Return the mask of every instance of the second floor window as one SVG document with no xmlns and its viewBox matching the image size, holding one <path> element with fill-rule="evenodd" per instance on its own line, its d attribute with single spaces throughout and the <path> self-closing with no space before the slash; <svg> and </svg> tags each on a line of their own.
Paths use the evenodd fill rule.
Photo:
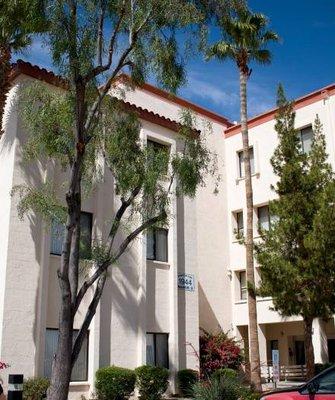
<svg viewBox="0 0 335 400">
<path fill-rule="evenodd" d="M 306 154 L 308 154 L 311 150 L 312 143 L 313 139 L 313 131 L 312 126 L 309 126 L 300 130 L 300 136 L 302 152 Z"/>
<path fill-rule="evenodd" d="M 147 259 L 159 261 L 164 262 L 168 262 L 168 230 L 161 228 L 155 228 L 147 231 Z"/>
<path fill-rule="evenodd" d="M 266 204 L 266 206 L 258 207 L 257 211 L 258 215 L 258 226 L 259 230 L 265 231 L 270 229 L 270 219 L 269 208 Z"/>
<path fill-rule="evenodd" d="M 91 254 L 92 230 L 92 214 L 87 212 L 82 212 L 80 220 L 81 229 L 80 252 L 80 257 L 84 259 L 89 259 Z M 61 255 L 65 231 L 65 226 L 61 223 L 53 220 L 51 230 L 51 246 L 50 253 L 56 255 Z"/>
<path fill-rule="evenodd" d="M 240 151 L 237 153 L 238 157 L 238 169 L 239 178 L 243 178 L 245 174 L 244 167 L 244 162 L 243 151 Z M 254 174 L 255 172 L 254 159 L 254 151 L 253 147 L 250 147 L 249 149 L 250 161 L 251 170 L 251 174 Z"/>
<path fill-rule="evenodd" d="M 239 281 L 239 299 L 242 300 L 247 300 L 247 284 L 246 275 L 246 271 L 241 271 L 238 273 Z"/>
<path fill-rule="evenodd" d="M 243 216 L 243 212 L 241 211 L 242 212 L 238 212 L 235 214 L 236 224 L 236 233 L 238 237 L 238 238 L 242 238 L 244 234 L 244 225 Z"/>
</svg>

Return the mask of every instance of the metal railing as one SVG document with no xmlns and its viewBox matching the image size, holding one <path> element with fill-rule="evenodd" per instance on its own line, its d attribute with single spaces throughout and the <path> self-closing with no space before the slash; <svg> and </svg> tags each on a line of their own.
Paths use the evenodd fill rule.
<svg viewBox="0 0 335 400">
<path fill-rule="evenodd" d="M 283 381 L 305 381 L 306 379 L 306 365 L 283 365 L 281 366 L 280 367 L 280 380 Z M 272 370 L 272 365 L 267 364 L 269 365 L 265 365 L 261 366 L 261 373 L 262 377 L 265 381 L 266 382 L 272 382 L 273 373 Z"/>
</svg>

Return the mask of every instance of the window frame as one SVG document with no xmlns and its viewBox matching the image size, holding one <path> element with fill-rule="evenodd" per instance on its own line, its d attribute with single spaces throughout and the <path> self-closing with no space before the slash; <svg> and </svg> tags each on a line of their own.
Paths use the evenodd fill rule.
<svg viewBox="0 0 335 400">
<path fill-rule="evenodd" d="M 83 215 L 84 214 L 89 216 L 90 226 L 90 243 L 92 247 L 92 241 L 93 221 L 93 213 L 85 211 L 81 211 L 81 215 Z M 53 252 L 53 245 L 52 247 L 53 239 L 53 231 L 52 226 L 51 224 L 50 234 L 50 255 L 59 256 L 61 256 L 62 252 L 62 250 L 61 249 L 60 253 Z M 66 227 L 65 224 L 61 224 L 58 222 L 57 221 L 57 225 L 63 227 L 63 231 L 62 236 L 63 234 L 64 236 Z M 55 220 L 50 223 L 53 224 L 54 224 Z"/>
<path fill-rule="evenodd" d="M 299 136 L 301 148 L 301 152 L 308 155 L 310 151 L 309 149 L 308 153 L 304 148 L 304 146 L 303 135 L 304 131 L 310 130 L 312 133 L 312 141 L 313 143 L 314 134 L 313 127 L 310 123 L 310 125 L 305 126 L 299 129 Z M 312 143 L 311 144 L 312 146 Z"/>
<path fill-rule="evenodd" d="M 90 330 L 88 330 L 87 333 L 87 339 L 86 358 L 85 362 L 86 360 L 85 378 L 82 380 L 72 380 L 70 377 L 70 382 L 86 382 L 88 381 L 89 369 L 89 344 Z M 45 334 L 46 336 L 46 331 L 58 331 L 59 333 L 59 328 L 47 328 L 49 327 L 45 328 Z M 79 332 L 79 329 L 73 329 L 73 332 Z M 43 374 L 46 378 L 45 373 L 45 365 Z M 44 354 L 44 364 L 45 362 L 45 352 Z M 81 351 L 83 348 L 82 346 Z M 45 342 L 46 344 L 46 339 Z"/>
<path fill-rule="evenodd" d="M 166 337 L 167 339 L 167 353 L 166 366 L 162 368 L 170 369 L 169 349 L 169 333 L 163 332 L 146 332 L 146 337 L 147 339 L 147 335 L 153 335 L 154 353 L 154 366 L 157 366 L 157 335 L 162 335 Z M 146 362 L 147 364 L 147 359 Z"/>
<path fill-rule="evenodd" d="M 244 217 L 243 210 L 239 211 L 234 212 L 235 227 L 238 238 L 240 238 L 244 237 Z M 241 215 L 242 221 L 242 228 L 239 227 L 239 219 Z"/>
<path fill-rule="evenodd" d="M 146 259 L 151 261 L 155 261 L 159 262 L 168 263 L 169 259 L 169 249 L 168 240 L 169 230 L 165 228 L 153 228 L 149 230 L 148 229 L 147 236 L 149 232 L 149 231 L 153 232 L 153 258 L 149 258 L 147 248 L 146 251 Z M 157 259 L 157 232 L 160 232 L 159 231 L 167 233 L 165 237 L 166 241 L 166 249 L 165 260 L 163 260 Z"/>
<path fill-rule="evenodd" d="M 264 204 L 266 205 L 258 206 L 257 209 L 257 220 L 258 230 L 260 231 L 262 229 L 260 223 L 260 209 L 262 209 L 266 208 L 267 210 L 267 215 L 268 229 L 265 230 L 270 230 L 271 228 L 271 220 L 269 206 L 268 204 Z"/>
<path fill-rule="evenodd" d="M 237 151 L 238 171 L 238 179 L 243 179 L 245 178 L 244 171 L 244 164 L 243 149 L 238 151 Z M 250 159 L 251 175 L 255 175 L 256 174 L 255 167 L 255 150 L 253 145 L 248 147 L 250 155 L 252 150 L 252 159 Z"/>
<path fill-rule="evenodd" d="M 238 272 L 239 292 L 239 301 L 247 301 L 247 279 L 246 270 L 241 270 L 239 271 Z M 245 286 L 242 286 L 242 278 L 241 280 L 242 274 L 244 274 L 245 278 Z M 245 294 L 245 298 L 244 299 L 243 294 Z"/>
</svg>

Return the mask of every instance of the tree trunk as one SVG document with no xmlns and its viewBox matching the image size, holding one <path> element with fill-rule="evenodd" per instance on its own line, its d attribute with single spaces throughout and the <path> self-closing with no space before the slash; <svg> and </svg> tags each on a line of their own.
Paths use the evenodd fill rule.
<svg viewBox="0 0 335 400">
<path fill-rule="evenodd" d="M 314 350 L 312 340 L 312 330 L 313 318 L 311 317 L 304 317 L 304 334 L 305 350 L 305 354 L 306 364 L 307 376 L 306 374 L 307 379 L 311 379 L 314 376 L 315 372 L 315 367 Z"/>
<path fill-rule="evenodd" d="M 2 45 L 0 48 L 0 138 L 3 133 L 2 124 L 3 126 L 3 117 L 6 100 L 8 92 L 10 88 L 10 83 L 9 79 L 11 66 L 10 67 L 11 54 L 10 47 Z"/>
<path fill-rule="evenodd" d="M 83 158 L 85 150 L 83 143 L 83 131 L 85 100 L 85 86 L 78 84 L 76 87 L 76 154 L 71 169 L 69 188 L 66 197 L 68 215 L 67 216 L 66 231 L 62 250 L 61 263 L 58 272 L 58 279 L 60 288 L 61 298 L 59 321 L 59 336 L 56 356 L 53 363 L 51 380 L 47 395 L 47 400 L 67 400 L 73 364 L 72 360 L 73 346 L 73 325 L 78 284 L 79 262 L 80 226 L 81 204 L 81 186 Z"/>
<path fill-rule="evenodd" d="M 254 264 L 253 247 L 253 200 L 252 183 L 250 159 L 247 120 L 247 89 L 248 69 L 240 70 L 240 101 L 241 123 L 243 146 L 244 172 L 245 189 L 247 212 L 247 219 L 245 240 L 246 252 L 246 271 L 248 287 L 248 305 L 249 327 L 249 350 L 250 372 L 250 379 L 256 391 L 261 391 L 261 377 L 257 318 L 257 309 L 255 289 Z"/>
<path fill-rule="evenodd" d="M 47 393 L 47 400 L 67 400 L 72 368 L 71 364 L 73 323 L 71 307 L 67 306 L 71 304 L 68 299 L 62 299 L 61 305 L 59 329 L 59 336 L 57 350 L 52 367 L 52 372 L 50 386 Z"/>
</svg>

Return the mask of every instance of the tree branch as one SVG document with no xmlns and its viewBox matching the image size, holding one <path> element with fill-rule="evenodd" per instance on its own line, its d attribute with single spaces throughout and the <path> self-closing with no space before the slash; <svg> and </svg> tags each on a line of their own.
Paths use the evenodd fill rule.
<svg viewBox="0 0 335 400">
<path fill-rule="evenodd" d="M 160 214 L 156 216 L 149 219 L 143 223 L 124 239 L 119 248 L 118 252 L 112 257 L 110 253 L 109 258 L 99 265 L 91 277 L 86 280 L 83 284 L 78 293 L 73 311 L 73 316 L 77 311 L 81 302 L 89 287 L 91 287 L 100 276 L 107 270 L 109 266 L 115 263 L 121 256 L 125 251 L 130 243 L 143 231 L 153 225 L 163 220 L 167 217 L 166 211 L 164 209 Z"/>
<path fill-rule="evenodd" d="M 98 66 L 102 66 L 103 45 L 103 35 L 104 21 L 106 5 L 104 0 L 101 0 L 100 5 L 100 15 L 98 21 L 98 30 L 97 49 L 97 56 Z"/>
<path fill-rule="evenodd" d="M 80 329 L 73 346 L 71 358 L 72 368 L 77 359 L 84 340 L 86 336 L 91 322 L 96 312 L 96 309 L 102 295 L 104 286 L 106 281 L 106 273 L 101 275 L 99 279 L 91 302 L 86 313 L 85 318 Z"/>
</svg>

